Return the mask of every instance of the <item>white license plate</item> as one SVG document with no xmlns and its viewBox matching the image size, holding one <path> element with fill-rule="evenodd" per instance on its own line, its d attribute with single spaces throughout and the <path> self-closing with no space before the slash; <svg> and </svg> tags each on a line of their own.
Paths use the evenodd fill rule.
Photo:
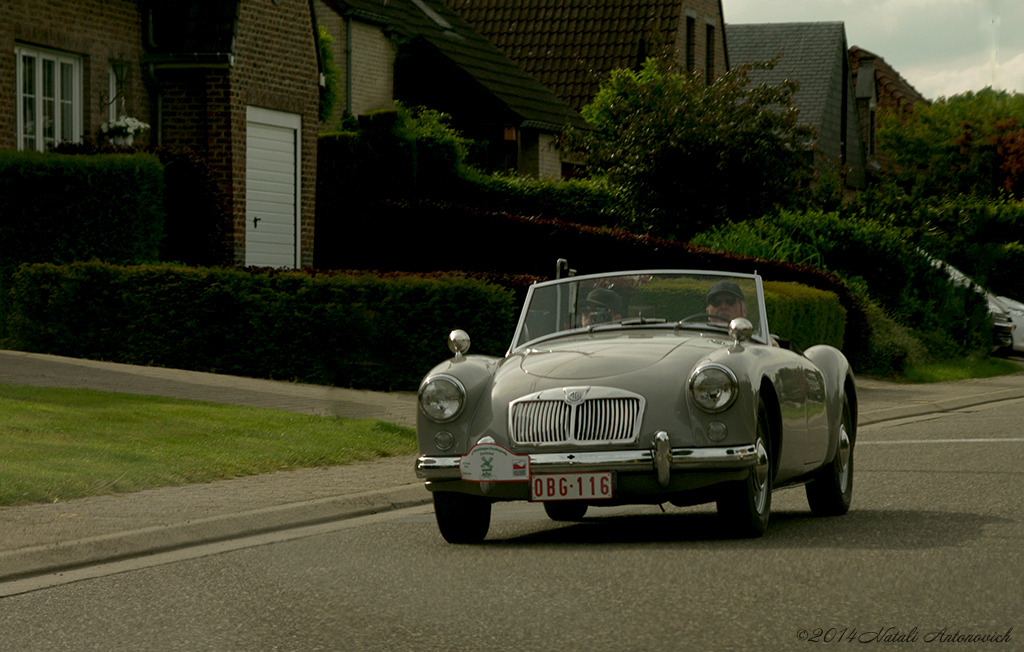
<svg viewBox="0 0 1024 652">
<path fill-rule="evenodd" d="M 584 500 L 607 499 L 612 498 L 612 489 L 613 481 L 612 472 L 541 474 L 532 476 L 530 480 L 531 488 L 531 501 Z"/>
</svg>

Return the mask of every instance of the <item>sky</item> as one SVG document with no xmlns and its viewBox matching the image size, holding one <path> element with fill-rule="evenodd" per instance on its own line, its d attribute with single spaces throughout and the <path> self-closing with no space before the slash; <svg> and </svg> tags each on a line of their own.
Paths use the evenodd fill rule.
<svg viewBox="0 0 1024 652">
<path fill-rule="evenodd" d="M 847 46 L 858 46 L 881 57 L 927 99 L 932 100 L 990 87 L 1024 94 L 1024 0 L 721 0 L 726 24 L 839 21 L 845 23 Z"/>
</svg>

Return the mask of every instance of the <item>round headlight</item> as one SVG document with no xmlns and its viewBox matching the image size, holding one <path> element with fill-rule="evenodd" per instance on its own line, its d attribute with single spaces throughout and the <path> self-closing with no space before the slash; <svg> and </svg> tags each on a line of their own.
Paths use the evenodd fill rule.
<svg viewBox="0 0 1024 652">
<path fill-rule="evenodd" d="M 464 407 L 465 399 L 465 390 L 457 379 L 447 376 L 438 376 L 427 379 L 421 387 L 419 393 L 419 404 L 421 409 L 428 418 L 439 423 L 450 421 L 458 417 Z"/>
<path fill-rule="evenodd" d="M 719 365 L 709 365 L 697 369 L 692 375 L 689 384 L 690 390 L 694 400 L 699 407 L 706 412 L 715 413 L 723 411 L 729 408 L 735 400 L 738 393 L 738 383 L 735 376 L 730 369 Z"/>
</svg>

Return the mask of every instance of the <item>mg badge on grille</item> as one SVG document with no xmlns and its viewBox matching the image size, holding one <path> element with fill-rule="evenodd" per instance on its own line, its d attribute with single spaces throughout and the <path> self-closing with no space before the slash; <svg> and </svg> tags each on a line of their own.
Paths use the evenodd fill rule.
<svg viewBox="0 0 1024 652">
<path fill-rule="evenodd" d="M 572 387 L 570 388 L 564 388 L 566 402 L 571 405 L 577 405 L 583 402 L 590 387 Z"/>
</svg>

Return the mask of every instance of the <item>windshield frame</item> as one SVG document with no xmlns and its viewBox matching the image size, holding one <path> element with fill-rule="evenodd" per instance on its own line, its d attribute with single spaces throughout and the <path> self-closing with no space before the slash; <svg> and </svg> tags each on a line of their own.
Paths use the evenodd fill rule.
<svg viewBox="0 0 1024 652">
<path fill-rule="evenodd" d="M 546 333 L 525 339 L 526 325 L 532 303 L 538 294 L 552 288 L 558 291 L 564 290 L 564 298 L 578 300 L 576 293 L 580 285 L 602 280 L 622 277 L 665 276 L 703 277 L 753 282 L 756 289 L 757 316 L 752 341 L 768 344 L 768 328 L 762 279 L 757 273 L 741 273 L 707 270 L 663 269 L 621 271 L 574 276 L 537 283 L 530 286 L 509 349 L 509 354 L 528 348 L 533 343 L 565 336 L 597 332 L 606 333 L 614 329 L 650 328 L 710 332 L 720 336 L 727 331 L 727 326 L 720 327 L 699 322 L 688 324 L 672 321 L 657 322 L 653 321 L 642 322 L 634 318 L 626 318 L 613 324 L 597 326 L 584 326 Z"/>
</svg>

